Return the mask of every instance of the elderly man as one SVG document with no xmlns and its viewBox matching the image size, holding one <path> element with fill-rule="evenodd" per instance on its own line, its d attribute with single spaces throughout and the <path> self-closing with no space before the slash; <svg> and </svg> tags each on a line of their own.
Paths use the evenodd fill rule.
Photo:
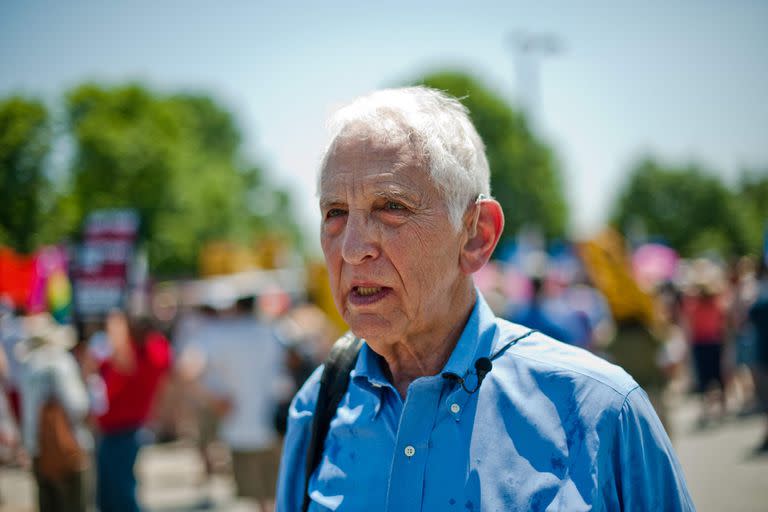
<svg viewBox="0 0 768 512">
<path fill-rule="evenodd" d="M 670 442 L 642 389 L 624 371 L 581 350 L 495 317 L 472 281 L 472 275 L 488 261 L 503 229 L 504 219 L 499 203 L 490 198 L 488 165 L 482 142 L 461 103 L 435 90 L 419 87 L 374 92 L 339 110 L 332 121 L 332 136 L 320 172 L 321 237 L 335 302 L 356 339 L 363 340 L 341 398 L 334 410 L 316 465 L 307 459 L 317 404 L 329 390 L 321 382 L 322 366 L 296 395 L 291 409 L 278 487 L 278 510 L 400 511 L 501 510 L 693 510 L 693 506 Z"/>
</svg>

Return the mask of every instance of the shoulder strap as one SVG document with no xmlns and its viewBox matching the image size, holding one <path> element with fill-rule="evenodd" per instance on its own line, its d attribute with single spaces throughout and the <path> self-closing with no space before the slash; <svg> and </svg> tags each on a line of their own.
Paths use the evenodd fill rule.
<svg viewBox="0 0 768 512">
<path fill-rule="evenodd" d="M 302 510 L 307 512 L 309 504 L 309 482 L 312 474 L 319 464 L 324 448 L 324 443 L 329 429 L 330 421 L 334 416 L 337 408 L 348 387 L 351 371 L 355 365 L 362 341 L 349 332 L 336 341 L 324 363 L 324 368 L 320 382 L 320 387 L 312 423 L 310 442 L 307 451 L 306 460 L 304 493 Z"/>
</svg>

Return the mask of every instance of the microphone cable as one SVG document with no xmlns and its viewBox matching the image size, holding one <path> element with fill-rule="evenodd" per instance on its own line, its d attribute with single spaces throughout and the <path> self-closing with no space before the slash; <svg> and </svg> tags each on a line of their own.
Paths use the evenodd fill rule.
<svg viewBox="0 0 768 512">
<path fill-rule="evenodd" d="M 442 377 L 448 380 L 452 380 L 458 382 L 467 394 L 473 394 L 478 391 L 486 375 L 491 371 L 493 366 L 492 362 L 505 353 L 508 349 L 537 331 L 532 329 L 525 333 L 512 339 L 502 347 L 495 352 L 491 357 L 481 357 L 476 360 L 474 365 L 477 382 L 473 389 L 467 388 L 464 378 L 452 372 L 443 372 Z M 469 373 L 468 369 L 465 376 Z"/>
</svg>

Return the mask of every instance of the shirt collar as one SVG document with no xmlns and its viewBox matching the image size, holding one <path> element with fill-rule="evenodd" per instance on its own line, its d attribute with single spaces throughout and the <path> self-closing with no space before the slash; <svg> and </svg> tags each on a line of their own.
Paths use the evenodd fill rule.
<svg viewBox="0 0 768 512">
<path fill-rule="evenodd" d="M 495 316 L 480 292 L 476 290 L 477 298 L 465 327 L 453 351 L 441 373 L 450 373 L 461 376 L 474 369 L 474 363 L 479 357 L 489 356 L 495 325 Z"/>
<path fill-rule="evenodd" d="M 390 385 L 383 371 L 380 360 L 382 358 L 377 354 L 364 342 L 361 347 L 356 364 L 351 374 L 352 379 L 361 378 L 367 379 L 373 385 L 377 387 L 386 386 Z"/>
</svg>

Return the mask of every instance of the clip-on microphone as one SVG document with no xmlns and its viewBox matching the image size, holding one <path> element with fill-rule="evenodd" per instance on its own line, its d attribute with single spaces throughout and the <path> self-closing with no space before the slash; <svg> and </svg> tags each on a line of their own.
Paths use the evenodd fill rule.
<svg viewBox="0 0 768 512">
<path fill-rule="evenodd" d="M 492 368 L 492 361 L 487 357 L 481 357 L 475 361 L 475 372 L 477 376 L 477 382 L 474 388 L 470 390 L 466 386 L 464 378 L 456 374 L 449 372 L 442 373 L 442 377 L 449 380 L 457 381 L 468 394 L 473 394 L 478 390 L 485 376 Z"/>
<path fill-rule="evenodd" d="M 476 360 L 474 365 L 477 378 L 477 382 L 474 388 L 470 390 L 466 386 L 464 378 L 452 372 L 446 372 L 442 374 L 442 377 L 448 380 L 453 380 L 459 383 L 468 394 L 474 394 L 480 387 L 484 378 L 492 369 L 492 361 L 498 358 L 508 349 L 519 341 L 538 331 L 531 330 L 515 338 L 510 341 L 497 351 L 490 357 L 481 357 Z"/>
</svg>

